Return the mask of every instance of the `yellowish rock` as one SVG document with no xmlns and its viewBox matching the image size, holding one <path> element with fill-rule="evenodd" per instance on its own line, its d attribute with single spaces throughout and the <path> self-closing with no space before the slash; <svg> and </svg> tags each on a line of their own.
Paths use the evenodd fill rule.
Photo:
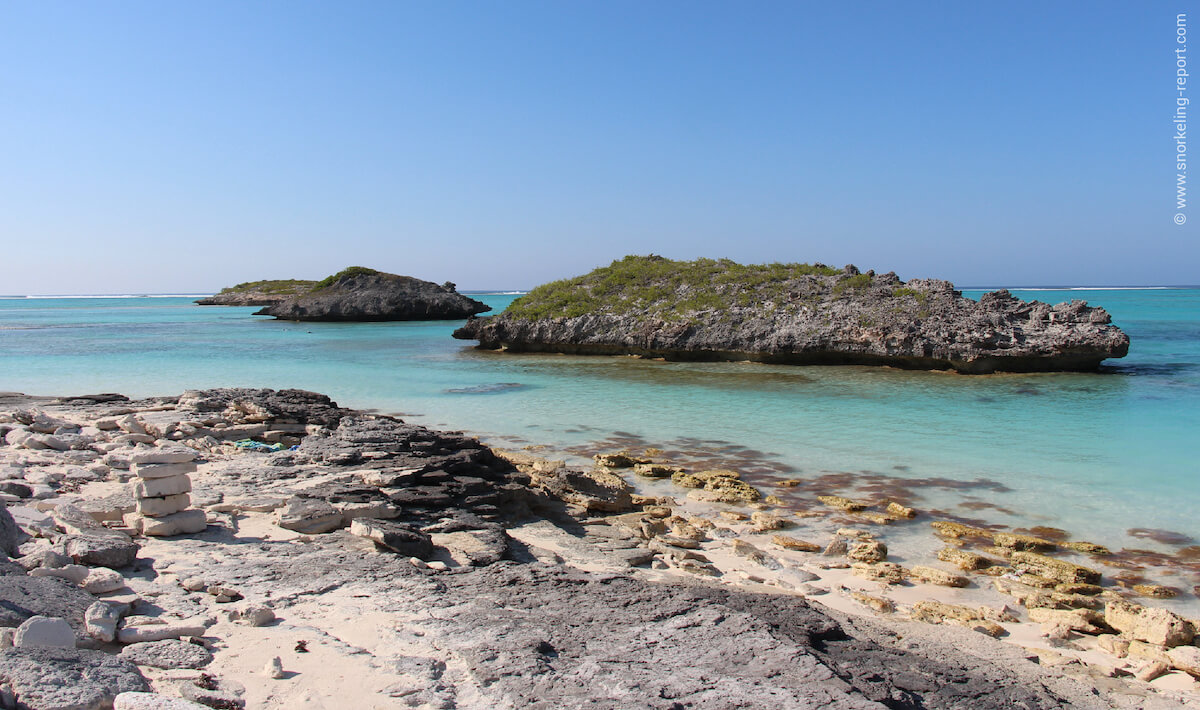
<svg viewBox="0 0 1200 710">
<path fill-rule="evenodd" d="M 1127 653 L 1128 657 L 1169 663 L 1168 650 L 1164 645 L 1152 644 L 1136 640 L 1131 640 L 1128 646 Z"/>
<path fill-rule="evenodd" d="M 772 543 L 783 549 L 804 552 L 818 552 L 822 550 L 822 547 L 814 543 L 783 535 L 776 535 L 772 537 Z"/>
<path fill-rule="evenodd" d="M 762 512 L 755 512 L 751 514 L 750 518 L 755 531 L 762 532 L 777 530 L 781 529 L 790 524 L 790 521 L 786 521 L 782 518 L 774 514 Z"/>
<path fill-rule="evenodd" d="M 607 468 L 630 468 L 637 464 L 646 463 L 644 459 L 632 457 L 628 452 L 623 451 L 619 452 L 596 454 L 593 458 L 598 465 Z"/>
<path fill-rule="evenodd" d="M 1127 657 L 1131 641 L 1124 639 L 1117 635 L 1113 634 L 1102 634 L 1096 637 L 1100 648 L 1117 658 L 1122 658 Z"/>
<path fill-rule="evenodd" d="M 723 518 L 735 522 L 745 521 L 749 519 L 749 515 L 735 511 L 722 511 L 718 514 Z"/>
<path fill-rule="evenodd" d="M 991 538 L 993 533 L 987 530 L 949 521 L 933 521 L 930 526 L 934 528 L 935 533 L 944 537 L 954 538 L 973 537 Z"/>
<path fill-rule="evenodd" d="M 1111 554 L 1111 552 L 1107 547 L 1094 543 L 1083 541 L 1068 541 L 1057 543 L 1060 547 L 1091 555 L 1098 555 L 1102 556 Z"/>
<path fill-rule="evenodd" d="M 1200 677 L 1200 648 L 1193 646 L 1181 646 L 1169 650 L 1166 654 L 1172 668 L 1186 672 L 1195 677 Z"/>
<path fill-rule="evenodd" d="M 891 614 L 895 612 L 895 605 L 891 600 L 881 597 L 870 595 L 860 591 L 855 591 L 850 594 L 851 598 L 863 605 L 879 613 Z"/>
<path fill-rule="evenodd" d="M 1104 620 L 1100 614 L 1092 610 L 1081 609 L 1069 610 L 1035 608 L 1029 610 L 1029 617 L 1031 621 L 1045 625 L 1064 625 L 1072 630 L 1090 634 L 1100 634 L 1104 629 L 1100 626 Z"/>
<path fill-rule="evenodd" d="M 633 470 L 635 474 L 648 478 L 665 478 L 672 477 L 683 470 L 679 468 L 665 464 L 653 463 L 638 463 L 633 466 Z"/>
<path fill-rule="evenodd" d="M 916 512 L 913 508 L 904 506 L 894 501 L 890 501 L 886 508 L 887 513 L 900 518 L 910 519 L 916 517 Z"/>
<path fill-rule="evenodd" d="M 870 563 L 879 562 L 887 559 L 888 550 L 885 544 L 881 542 L 873 540 L 868 540 L 851 545 L 848 550 L 847 555 L 850 559 Z"/>
<path fill-rule="evenodd" d="M 937 555 L 938 559 L 947 562 L 967 571 L 984 569 L 993 565 L 993 561 L 982 555 L 969 551 L 951 547 L 940 549 Z"/>
<path fill-rule="evenodd" d="M 950 587 L 966 587 L 969 583 L 968 577 L 931 567 L 917 565 L 908 570 L 910 578 L 929 584 Z"/>
<path fill-rule="evenodd" d="M 872 581 L 876 581 L 888 584 L 901 584 L 905 578 L 905 571 L 900 565 L 888 562 L 870 563 L 857 562 L 852 565 L 852 574 Z"/>
<path fill-rule="evenodd" d="M 827 506 L 851 512 L 861 511 L 868 507 L 865 503 L 857 502 L 841 496 L 821 495 L 816 497 L 820 502 Z"/>
<path fill-rule="evenodd" d="M 1010 562 L 1014 569 L 1025 574 L 1032 574 L 1051 579 L 1061 583 L 1077 583 L 1098 584 L 1101 576 L 1098 571 L 1066 561 L 1027 551 L 1013 552 Z"/>
<path fill-rule="evenodd" d="M 993 535 L 993 540 L 996 546 L 1025 551 L 1051 551 L 1057 547 L 1057 543 L 1046 539 L 1033 536 L 1013 533 L 997 533 Z"/>
<path fill-rule="evenodd" d="M 1178 594 L 1178 590 L 1167 586 L 1150 584 L 1137 584 L 1132 587 L 1133 591 L 1138 594 L 1143 596 L 1160 599 L 1167 599 L 1176 597 Z"/>
<path fill-rule="evenodd" d="M 1106 623 L 1127 638 L 1170 648 L 1191 643 L 1196 634 L 1196 629 L 1191 622 L 1165 609 L 1147 607 L 1125 601 L 1111 600 L 1106 605 L 1104 617 Z"/>
</svg>

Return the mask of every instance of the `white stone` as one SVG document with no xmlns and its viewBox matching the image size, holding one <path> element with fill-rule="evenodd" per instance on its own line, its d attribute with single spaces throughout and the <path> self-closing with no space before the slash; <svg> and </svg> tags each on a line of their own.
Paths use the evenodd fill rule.
<svg viewBox="0 0 1200 710">
<path fill-rule="evenodd" d="M 14 646 L 19 647 L 44 646 L 66 648 L 74 648 L 76 641 L 74 632 L 66 621 L 60 618 L 40 616 L 33 616 L 26 620 L 17 628 L 14 639 Z"/>
<path fill-rule="evenodd" d="M 371 501 L 360 503 L 340 503 L 333 505 L 343 514 L 343 519 L 348 526 L 355 518 L 393 519 L 400 515 L 400 508 L 389 501 Z"/>
<path fill-rule="evenodd" d="M 261 627 L 271 623 L 276 619 L 274 612 L 266 606 L 254 604 L 232 612 L 230 616 L 232 620 L 247 625 L 254 627 Z"/>
<path fill-rule="evenodd" d="M 145 517 L 140 518 L 140 533 L 149 536 L 164 537 L 185 534 L 191 534 L 203 532 L 207 526 L 207 518 L 205 512 L 201 510 L 191 509 L 157 518 Z"/>
<path fill-rule="evenodd" d="M 103 594 L 119 590 L 125 586 L 125 579 L 121 574 L 109 568 L 98 567 L 90 570 L 86 578 L 80 585 L 87 591 L 93 594 Z"/>
<path fill-rule="evenodd" d="M 166 477 L 152 478 L 143 478 L 133 482 L 133 494 L 135 498 L 142 498 L 159 497 L 187 493 L 192 490 L 190 479 L 187 474 L 181 474 Z"/>
<path fill-rule="evenodd" d="M 1173 668 L 1184 671 L 1194 676 L 1200 677 L 1200 648 L 1193 646 L 1181 646 L 1168 650 L 1166 654 Z"/>
<path fill-rule="evenodd" d="M 132 434 L 144 435 L 147 433 L 144 427 L 137 418 L 130 414 L 116 420 L 116 426 L 122 431 Z"/>
<path fill-rule="evenodd" d="M 19 447 L 25 444 L 25 442 L 33 437 L 33 433 L 23 428 L 18 428 L 10 431 L 5 434 L 5 441 L 9 446 Z"/>
<path fill-rule="evenodd" d="M 176 639 L 188 636 L 202 636 L 206 630 L 206 624 L 200 619 L 191 619 L 166 622 L 154 620 L 137 619 L 130 617 L 124 626 L 117 631 L 117 641 L 124 644 L 169 639 Z M 159 621 L 161 623 L 149 623 L 152 621 Z"/>
<path fill-rule="evenodd" d="M 184 699 L 146 692 L 133 692 L 127 691 L 119 694 L 114 699 L 113 710 L 212 710 L 207 706 Z"/>
<path fill-rule="evenodd" d="M 130 604 L 107 601 L 98 601 L 89 606 L 85 613 L 85 629 L 89 635 L 98 640 L 108 643 L 115 641 L 117 625 L 130 608 Z"/>
<path fill-rule="evenodd" d="M 136 502 L 137 512 L 145 516 L 156 517 L 161 517 L 185 510 L 190 505 L 190 495 L 186 493 L 161 497 L 139 498 Z"/>
<path fill-rule="evenodd" d="M 196 470 L 196 464 L 191 462 L 184 462 L 180 463 L 146 463 L 142 464 L 134 463 L 132 467 L 133 472 L 139 477 L 145 479 L 165 478 L 174 476 L 190 474 Z"/>
<path fill-rule="evenodd" d="M 277 656 L 272 658 L 266 665 L 263 672 L 266 677 L 273 679 L 282 679 L 285 675 L 282 665 L 281 658 Z"/>
<path fill-rule="evenodd" d="M 169 444 L 169 445 L 137 451 L 129 458 L 132 464 L 165 464 L 190 462 L 197 458 L 198 452 L 182 445 Z"/>
<path fill-rule="evenodd" d="M 76 564 L 70 564 L 57 568 L 38 568 L 30 570 L 29 575 L 36 577 L 58 577 L 69 581 L 78 585 L 82 584 L 89 575 L 90 571 L 88 567 Z"/>
</svg>

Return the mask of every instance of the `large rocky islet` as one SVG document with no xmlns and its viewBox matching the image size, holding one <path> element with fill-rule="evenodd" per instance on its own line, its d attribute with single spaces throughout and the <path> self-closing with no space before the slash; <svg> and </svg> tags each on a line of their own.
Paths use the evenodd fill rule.
<svg viewBox="0 0 1200 710">
<path fill-rule="evenodd" d="M 968 373 L 1095 370 L 1103 360 L 1127 354 L 1129 340 L 1104 310 L 1079 301 L 1053 305 L 1018 300 L 1005 290 L 985 294 L 978 302 L 964 297 L 950 282 L 937 279 L 900 280 L 896 275 L 804 264 L 741 265 L 728 260 L 674 261 L 656 256 L 630 256 L 582 276 L 539 286 L 496 317 L 473 319 L 453 334 L 456 338 L 479 341 L 480 348 L 510 351 L 657 357 L 676 360 L 746 360 L 790 364 L 866 364 L 918 369 L 948 369 Z"/>
<path fill-rule="evenodd" d="M 494 451 L 469 436 L 426 429 L 388 416 L 345 410 L 325 396 L 294 390 L 207 390 L 136 402 L 112 395 L 59 399 L 6 395 L 0 402 L 4 475 L 29 489 L 4 496 L 14 524 L 3 526 L 14 558 L 0 579 L 12 647 L 0 652 L 0 693 L 28 708 L 139 707 L 148 702 L 196 702 L 209 707 L 318 707 L 333 701 L 403 707 L 898 707 L 927 708 L 1182 707 L 1187 698 L 1161 684 L 1196 672 L 1195 622 L 1128 597 L 1095 570 L 1061 555 L 1053 541 L 937 520 L 933 529 L 948 542 L 947 568 L 897 565 L 875 525 L 922 515 L 902 505 L 823 495 L 822 507 L 862 519 L 825 540 L 806 540 L 796 518 L 730 470 L 693 470 L 638 452 L 600 452 L 593 467 L 569 466 L 528 451 Z M 187 476 L 190 505 L 206 514 L 203 532 L 163 538 L 145 536 L 147 482 Z M 993 584 L 1011 598 L 1010 605 L 966 605 L 937 600 L 938 591 Z M 639 495 L 633 482 L 670 479 L 685 498 Z M 874 620 L 834 610 L 846 604 L 880 613 Z M 990 639 L 993 633 L 1026 640 L 1027 648 Z M 962 543 L 982 539 L 984 555 Z M 353 688 L 336 680 L 354 674 Z"/>
</svg>

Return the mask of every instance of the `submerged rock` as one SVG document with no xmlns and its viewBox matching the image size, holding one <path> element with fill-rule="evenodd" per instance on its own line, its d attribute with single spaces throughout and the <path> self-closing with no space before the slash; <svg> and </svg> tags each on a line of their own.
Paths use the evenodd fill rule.
<svg viewBox="0 0 1200 710">
<path fill-rule="evenodd" d="M 451 283 L 440 285 L 406 276 L 384 273 L 360 267 L 351 267 L 314 285 L 312 290 L 271 305 L 255 313 L 285 320 L 312 321 L 388 321 L 460 319 L 490 310 L 487 305 L 457 293 Z"/>
<path fill-rule="evenodd" d="M 740 265 L 728 260 L 671 261 L 657 256 L 631 256 L 583 276 L 540 286 L 516 301 L 500 316 L 469 320 L 453 337 L 479 341 L 479 348 L 607 355 L 630 354 L 680 360 L 748 360 L 792 364 L 868 364 L 920 369 L 952 369 L 962 372 L 1093 370 L 1106 358 L 1125 356 L 1130 341 L 1102 308 L 1089 307 L 1083 300 L 1055 305 L 1018 300 L 1005 290 L 985 294 L 978 302 L 964 297 L 947 281 L 932 279 L 899 280 L 894 274 L 861 273 L 853 265 L 842 269 L 803 264 Z"/>
</svg>

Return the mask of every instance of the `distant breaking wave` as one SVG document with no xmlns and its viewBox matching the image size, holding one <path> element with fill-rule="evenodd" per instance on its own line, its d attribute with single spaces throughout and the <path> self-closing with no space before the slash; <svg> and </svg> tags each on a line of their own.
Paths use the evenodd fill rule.
<svg viewBox="0 0 1200 710">
<path fill-rule="evenodd" d="M 201 293 L 197 294 L 86 294 L 82 295 L 76 294 L 46 295 L 6 295 L 0 296 L 0 300 L 50 299 L 119 299 L 142 298 L 199 298 L 212 296 L 212 293 Z"/>
<path fill-rule="evenodd" d="M 1195 288 L 1187 286 L 1147 286 L 1125 287 L 1025 287 L 1007 286 L 1009 287 L 963 287 L 962 290 L 977 291 L 983 291 L 1003 289 L 1014 291 L 1102 291 L 1170 290 Z"/>
</svg>

